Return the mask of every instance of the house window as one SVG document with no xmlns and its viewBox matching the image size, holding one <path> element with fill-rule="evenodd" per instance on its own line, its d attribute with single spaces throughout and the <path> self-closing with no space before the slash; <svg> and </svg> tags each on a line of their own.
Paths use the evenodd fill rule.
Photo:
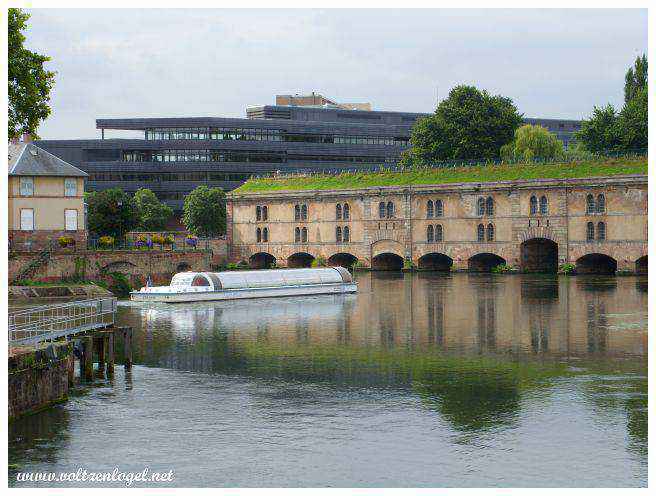
<svg viewBox="0 0 656 496">
<path fill-rule="evenodd" d="M 605 198 L 604 194 L 599 194 L 597 197 L 596 213 L 604 213 L 605 211 Z"/>
<path fill-rule="evenodd" d="M 442 217 L 443 215 L 443 205 L 442 200 L 439 199 L 435 201 L 435 217 Z"/>
<path fill-rule="evenodd" d="M 434 215 L 434 207 L 433 202 L 432 200 L 428 200 L 427 203 L 427 218 L 432 218 Z"/>
<path fill-rule="evenodd" d="M 266 226 L 262 231 L 262 241 L 264 242 L 268 242 L 269 240 L 269 236 L 268 229 Z"/>
<path fill-rule="evenodd" d="M 343 241 L 346 242 L 350 242 L 350 230 L 348 226 L 345 226 L 343 229 Z"/>
<path fill-rule="evenodd" d="M 442 242 L 443 240 L 443 226 L 441 225 L 436 225 L 435 228 L 435 241 L 438 242 Z"/>
<path fill-rule="evenodd" d="M 483 216 L 485 213 L 485 199 L 481 197 L 481 198 L 478 199 L 477 204 L 477 215 L 479 216 Z"/>
<path fill-rule="evenodd" d="M 299 220 L 301 219 L 301 212 L 300 205 L 296 204 L 294 208 L 294 219 L 298 221 Z"/>
<path fill-rule="evenodd" d="M 305 227 L 303 227 L 301 231 L 301 242 L 303 243 L 307 243 L 308 239 L 307 228 Z"/>
<path fill-rule="evenodd" d="M 540 214 L 543 215 L 547 215 L 548 213 L 548 201 L 546 197 L 547 196 L 541 196 L 540 201 Z"/>
<path fill-rule="evenodd" d="M 259 243 L 262 241 L 262 233 L 261 228 L 257 228 L 256 231 L 256 242 Z"/>
<path fill-rule="evenodd" d="M 65 209 L 65 231 L 77 231 L 78 227 L 78 211 L 75 209 Z"/>
<path fill-rule="evenodd" d="M 427 230 L 427 242 L 430 243 L 434 242 L 434 229 L 432 225 L 428 225 Z"/>
<path fill-rule="evenodd" d="M 336 241 L 337 243 L 341 243 L 342 241 L 342 231 L 341 227 L 337 226 L 336 229 Z"/>
<path fill-rule="evenodd" d="M 262 219 L 263 221 L 267 221 L 268 219 L 268 207 L 266 206 L 262 206 Z"/>
<path fill-rule="evenodd" d="M 591 193 L 586 196 L 586 212 L 587 214 L 591 214 L 595 213 L 595 202 L 594 197 Z"/>
<path fill-rule="evenodd" d="M 386 207 L 384 202 L 380 202 L 379 205 L 379 217 L 380 219 L 384 219 L 386 215 Z"/>
<path fill-rule="evenodd" d="M 342 219 L 342 205 L 337 203 L 335 213 L 337 221 Z"/>
<path fill-rule="evenodd" d="M 587 241 L 593 241 L 594 239 L 594 234 L 595 228 L 594 230 L 594 225 L 592 222 L 588 222 L 587 225 L 587 230 L 586 237 Z"/>
<path fill-rule="evenodd" d="M 345 203 L 343 206 L 343 219 L 346 220 L 350 220 L 350 207 L 348 203 Z"/>
<path fill-rule="evenodd" d="M 20 226 L 21 230 L 26 231 L 34 231 L 34 213 L 33 209 L 20 209 Z"/>
<path fill-rule="evenodd" d="M 387 209 L 387 218 L 393 218 L 394 216 L 394 203 L 390 201 L 390 202 L 387 203 L 386 211 Z"/>
<path fill-rule="evenodd" d="M 65 178 L 64 182 L 65 192 L 65 196 L 69 197 L 73 197 L 77 196 L 77 179 L 75 178 Z"/>
<path fill-rule="evenodd" d="M 490 241 L 488 242 L 494 241 L 495 234 L 494 232 L 494 228 L 493 224 L 488 224 L 487 229 L 487 241 Z"/>
<path fill-rule="evenodd" d="M 256 221 L 261 221 L 262 219 L 262 215 L 261 208 L 260 206 L 256 206 Z"/>
<path fill-rule="evenodd" d="M 483 242 L 485 239 L 485 228 L 483 224 L 479 224 L 477 230 L 477 238 L 478 242 Z"/>
<path fill-rule="evenodd" d="M 530 197 L 530 215 L 537 215 L 538 209 L 538 202 L 536 196 L 535 197 L 534 195 Z"/>
<path fill-rule="evenodd" d="M 300 243 L 301 239 L 301 232 L 299 227 L 296 227 L 295 230 L 295 235 L 294 237 L 295 243 Z"/>
<path fill-rule="evenodd" d="M 606 226 L 604 222 L 599 222 L 597 225 L 597 240 L 605 240 L 606 238 Z"/>
<path fill-rule="evenodd" d="M 486 215 L 489 216 L 493 216 L 494 214 L 494 202 L 492 197 L 488 197 L 486 200 L 485 211 L 486 209 Z"/>
<path fill-rule="evenodd" d="M 308 216 L 308 211 L 307 206 L 308 205 L 305 204 L 301 205 L 301 220 L 307 220 Z"/>
<path fill-rule="evenodd" d="M 34 178 L 30 177 L 20 177 L 20 196 L 34 196 Z"/>
</svg>

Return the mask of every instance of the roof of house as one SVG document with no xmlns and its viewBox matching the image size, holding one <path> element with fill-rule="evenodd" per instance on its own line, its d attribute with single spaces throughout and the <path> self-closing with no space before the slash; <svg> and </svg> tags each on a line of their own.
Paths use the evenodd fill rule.
<svg viewBox="0 0 656 496">
<path fill-rule="evenodd" d="M 86 177 L 88 174 L 65 161 L 38 147 L 31 143 L 10 144 L 8 148 L 9 155 L 8 160 L 8 172 L 10 176 L 55 176 L 78 177 Z"/>
</svg>

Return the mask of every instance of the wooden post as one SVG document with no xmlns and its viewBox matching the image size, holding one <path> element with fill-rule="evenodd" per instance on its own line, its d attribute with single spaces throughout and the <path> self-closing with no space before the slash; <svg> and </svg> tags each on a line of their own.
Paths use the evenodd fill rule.
<svg viewBox="0 0 656 496">
<path fill-rule="evenodd" d="M 123 327 L 123 336 L 124 358 L 124 367 L 126 371 L 131 370 L 132 366 L 132 327 Z"/>
<path fill-rule="evenodd" d="M 81 376 L 84 380 L 89 382 L 93 381 L 93 336 L 82 336 L 81 339 L 82 346 L 81 369 Z"/>
<path fill-rule="evenodd" d="M 75 370 L 75 356 L 72 350 L 71 353 L 69 357 L 68 370 L 67 369 L 68 375 L 68 383 L 69 387 L 70 387 L 74 386 Z M 71 343 L 70 342 L 71 346 L 73 345 L 72 341 Z"/>
<path fill-rule="evenodd" d="M 105 342 L 105 346 L 107 358 L 107 373 L 108 377 L 112 377 L 114 374 L 114 330 L 112 329 L 104 335 Z"/>
<path fill-rule="evenodd" d="M 95 338 L 95 346 L 97 346 L 98 354 L 98 362 L 97 377 L 104 377 L 105 373 L 105 365 L 106 359 L 105 344 L 104 335 L 101 333 L 99 333 L 99 337 Z"/>
</svg>

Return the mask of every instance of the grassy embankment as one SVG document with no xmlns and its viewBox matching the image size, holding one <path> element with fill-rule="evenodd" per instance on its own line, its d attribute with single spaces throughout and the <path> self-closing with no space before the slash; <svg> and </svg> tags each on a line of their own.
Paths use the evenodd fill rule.
<svg viewBox="0 0 656 496">
<path fill-rule="evenodd" d="M 343 173 L 334 175 L 303 175 L 275 178 L 251 178 L 234 193 L 261 193 L 275 191 L 314 190 L 325 190 L 391 186 L 415 186 L 419 185 L 476 182 L 493 182 L 515 180 L 579 178 L 647 173 L 647 156 L 636 158 L 614 158 L 589 160 L 567 163 L 537 164 L 491 165 L 455 167 L 427 168 L 406 171 L 356 172 Z"/>
</svg>

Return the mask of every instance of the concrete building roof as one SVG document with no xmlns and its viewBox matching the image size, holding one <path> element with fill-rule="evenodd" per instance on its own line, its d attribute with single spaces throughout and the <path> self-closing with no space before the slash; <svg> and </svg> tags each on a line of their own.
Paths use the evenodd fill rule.
<svg viewBox="0 0 656 496">
<path fill-rule="evenodd" d="M 8 148 L 8 174 L 11 176 L 55 176 L 78 177 L 88 177 L 87 173 L 77 168 L 65 161 L 31 143 L 10 144 Z"/>
</svg>

